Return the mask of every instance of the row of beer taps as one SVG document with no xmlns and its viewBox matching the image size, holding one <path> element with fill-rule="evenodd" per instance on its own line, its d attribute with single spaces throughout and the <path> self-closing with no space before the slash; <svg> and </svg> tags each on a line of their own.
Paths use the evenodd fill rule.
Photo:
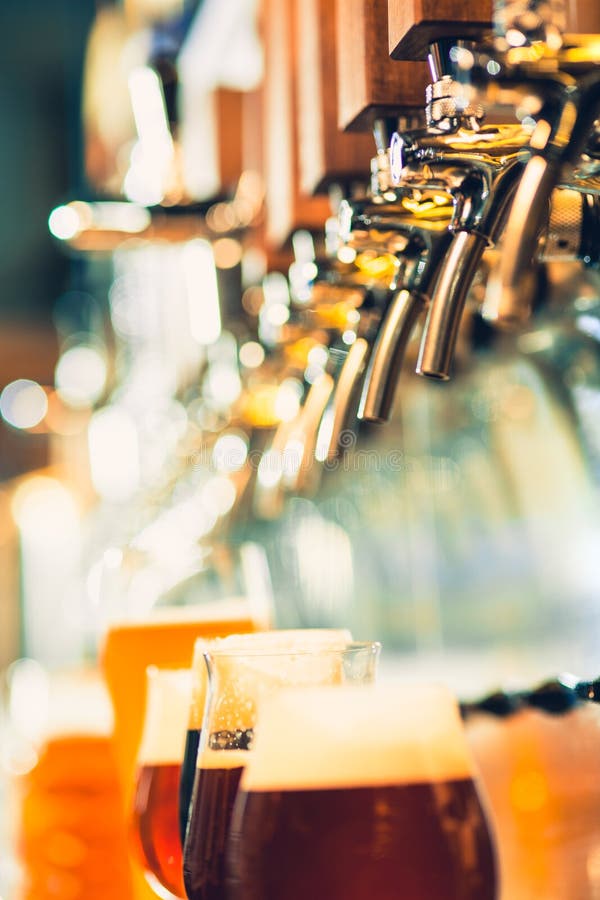
<svg viewBox="0 0 600 900">
<path fill-rule="evenodd" d="M 328 225 L 324 253 L 316 254 L 311 236 L 302 232 L 293 240 L 296 257 L 286 285 L 269 274 L 262 286 L 262 303 L 253 312 L 257 342 L 262 340 L 269 376 L 304 378 L 302 402 L 294 416 L 268 420 L 271 437 L 261 443 L 263 460 L 254 470 L 255 513 L 276 516 L 283 493 L 315 491 L 321 466 L 336 460 L 354 446 L 362 423 L 385 422 L 391 415 L 403 362 L 413 359 L 417 374 L 440 381 L 450 378 L 458 339 L 477 315 L 498 329 L 526 327 L 537 298 L 537 264 L 552 260 L 577 261 L 590 268 L 600 263 L 600 38 L 567 33 L 561 0 L 496 0 L 494 35 L 446 37 L 430 45 L 429 60 L 432 82 L 427 88 L 423 128 L 398 131 L 396 121 L 376 121 L 374 155 L 363 189 L 342 199 Z M 194 217 L 191 231 L 174 200 L 154 207 L 141 235 L 152 238 L 203 235 L 208 241 L 228 235 L 242 241 L 260 215 L 260 189 L 246 174 L 233 200 L 186 209 Z M 84 248 L 91 233 L 101 244 L 107 233 L 95 221 L 78 229 L 71 242 Z M 230 226 L 213 229 L 216 208 Z M 316 349 L 321 363 L 311 367 L 307 357 Z M 251 372 L 253 386 L 260 382 L 260 368 Z M 121 238 L 115 229 L 108 240 L 118 245 Z"/>
<path fill-rule="evenodd" d="M 432 379 L 449 379 L 457 338 L 464 323 L 464 309 L 485 255 L 494 246 L 501 249 L 487 279 L 483 303 L 478 312 L 497 328 L 523 327 L 530 318 L 536 294 L 535 263 L 550 260 L 578 260 L 590 267 L 598 264 L 600 44 L 594 37 L 564 34 L 564 13 L 559 4 L 509 2 L 497 4 L 495 39 L 481 44 L 456 38 L 443 39 L 430 46 L 429 61 L 433 83 L 427 88 L 426 127 L 417 130 L 393 133 L 387 147 L 380 132 L 370 191 L 366 197 L 345 200 L 340 207 L 340 240 L 347 249 L 378 248 L 396 257 L 398 266 L 384 302 L 374 338 L 358 351 L 348 353 L 334 398 L 335 420 L 347 422 L 353 394 L 361 397 L 355 410 L 359 420 L 380 422 L 389 418 L 400 367 L 419 320 L 423 320 L 415 372 Z M 337 453 L 335 429 L 328 453 Z"/>
</svg>

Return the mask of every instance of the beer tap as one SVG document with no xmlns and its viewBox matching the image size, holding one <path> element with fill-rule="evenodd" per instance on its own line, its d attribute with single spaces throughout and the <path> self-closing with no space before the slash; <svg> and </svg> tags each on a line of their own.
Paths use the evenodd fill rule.
<svg viewBox="0 0 600 900">
<path fill-rule="evenodd" d="M 495 241 L 525 160 L 528 135 L 521 126 L 484 126 L 482 106 L 464 101 L 464 93 L 458 79 L 460 54 L 469 54 L 469 44 L 458 40 L 441 40 L 432 46 L 429 59 L 433 80 L 427 91 L 426 129 L 393 135 L 388 158 L 379 152 L 375 161 L 371 197 L 341 205 L 344 236 L 350 247 L 359 240 L 373 240 L 376 233 L 402 261 L 394 292 L 386 306 L 365 371 L 359 414 L 363 420 L 381 422 L 389 418 L 397 377 L 408 341 L 421 312 L 430 307 L 417 371 L 435 377 L 446 378 L 462 312 L 469 286 L 485 248 Z"/>
<path fill-rule="evenodd" d="M 394 135 L 390 149 L 392 177 L 397 186 L 444 190 L 452 196 L 454 207 L 449 229 L 452 239 L 438 272 L 424 329 L 417 366 L 417 373 L 441 380 L 448 379 L 460 321 L 469 289 L 485 249 L 497 241 L 527 158 L 528 133 L 521 125 L 483 125 L 483 108 L 468 101 L 461 83 L 460 59 L 469 57 L 472 51 L 466 42 L 442 42 L 432 49 L 429 57 L 434 83 L 428 90 L 428 129 L 420 134 Z"/>
<path fill-rule="evenodd" d="M 383 248 L 397 259 L 397 270 L 379 317 L 374 337 L 365 344 L 360 343 L 347 358 L 348 372 L 342 371 L 334 398 L 333 429 L 327 458 L 331 459 L 340 448 L 338 443 L 341 425 L 351 420 L 348 408 L 356 392 L 357 381 L 361 381 L 358 418 L 365 421 L 381 422 L 389 419 L 400 368 L 409 341 L 419 317 L 427 309 L 434 286 L 454 239 L 453 231 L 449 226 L 456 217 L 457 203 L 452 191 L 462 175 L 464 204 L 469 182 L 458 167 L 433 162 L 432 153 L 427 154 L 427 182 L 416 163 L 412 171 L 401 166 L 403 178 L 392 184 L 388 154 L 379 152 L 372 165 L 373 176 L 370 196 L 364 199 L 344 201 L 340 208 L 341 235 L 345 248 L 358 251 L 369 246 Z M 427 111 L 430 130 L 413 133 L 409 138 L 416 149 L 418 140 L 430 140 L 430 131 L 438 136 L 457 126 L 458 107 L 453 99 L 454 90 L 447 75 L 442 74 L 442 48 L 437 46 L 434 53 L 434 63 L 441 88 L 430 91 Z M 472 126 L 483 115 L 478 107 L 463 110 Z M 512 139 L 514 134 L 505 131 L 503 139 Z M 398 163 L 397 156 L 392 155 L 392 163 Z M 472 153 L 467 164 L 472 165 Z"/>
<path fill-rule="evenodd" d="M 352 444 L 356 420 L 383 421 L 389 417 L 399 368 L 409 339 L 416 323 L 427 302 L 427 292 L 443 257 L 448 239 L 447 223 L 451 215 L 452 201 L 450 195 L 440 190 L 417 192 L 393 187 L 390 180 L 389 153 L 389 123 L 377 119 L 374 130 L 377 153 L 371 163 L 371 186 L 367 195 L 343 200 L 338 211 L 338 257 L 357 260 L 356 268 L 361 268 L 361 260 L 371 259 L 363 268 L 373 270 L 377 267 L 389 269 L 388 282 L 376 289 L 372 281 L 360 307 L 351 341 L 346 340 L 346 346 L 333 347 L 336 387 L 321 424 L 317 446 L 317 460 L 331 462 Z"/>
<path fill-rule="evenodd" d="M 370 240 L 350 243 L 343 241 L 338 225 L 351 226 L 345 214 L 340 216 L 335 228 L 330 224 L 328 235 L 329 256 L 318 261 L 313 257 L 297 260 L 289 270 L 292 292 L 306 308 L 302 314 L 305 324 L 327 329 L 329 346 L 327 373 L 336 382 L 319 425 L 315 449 L 317 461 L 333 460 L 343 449 L 343 441 L 353 426 L 367 359 L 390 292 L 394 290 L 400 266 L 398 258 L 392 251 L 391 242 Z M 341 208 L 355 211 L 366 206 L 362 200 L 355 200 L 350 207 L 349 201 L 343 201 Z M 301 282 L 297 274 L 303 270 L 314 278 L 310 284 Z M 404 249 L 407 241 L 400 235 L 397 240 Z M 307 242 L 295 240 L 294 245 L 297 250 Z"/>
<path fill-rule="evenodd" d="M 388 419 L 391 411 L 397 378 L 407 344 L 418 320 L 428 303 L 428 296 L 451 239 L 448 223 L 452 208 L 451 196 L 442 190 L 435 192 L 405 190 L 387 185 L 384 191 L 362 202 L 347 203 L 341 212 L 346 246 L 358 250 L 367 246 L 382 246 L 397 258 L 397 270 L 383 309 L 365 372 L 358 413 L 359 420 L 382 422 Z"/>
<path fill-rule="evenodd" d="M 532 107 L 533 128 L 529 144 L 529 156 L 506 222 L 503 241 L 503 251 L 497 271 L 490 281 L 483 310 L 484 317 L 502 326 L 510 327 L 525 324 L 531 312 L 531 292 L 528 288 L 532 262 L 556 187 L 593 193 L 600 189 L 598 178 L 598 131 L 596 119 L 600 108 L 600 70 L 593 44 L 580 41 L 580 36 L 563 36 L 565 17 L 561 4 L 548 5 L 532 0 L 527 4 L 527 15 L 522 15 L 521 5 L 510 1 L 496 7 L 496 59 L 493 66 L 479 64 L 472 72 L 473 80 L 493 107 L 502 95 L 511 96 L 511 90 L 524 92 Z"/>
</svg>

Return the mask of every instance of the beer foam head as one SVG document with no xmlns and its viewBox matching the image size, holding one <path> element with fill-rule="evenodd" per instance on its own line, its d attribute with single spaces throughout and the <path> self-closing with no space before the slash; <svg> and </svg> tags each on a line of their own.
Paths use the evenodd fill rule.
<svg viewBox="0 0 600 900">
<path fill-rule="evenodd" d="M 186 731 L 188 726 L 191 692 L 191 671 L 183 669 L 173 670 L 162 670 L 151 666 L 148 670 L 145 722 L 138 757 L 138 764 L 153 765 L 181 763 L 183 757 Z"/>
<path fill-rule="evenodd" d="M 300 629 L 278 630 L 229 635 L 225 637 L 211 640 L 198 639 L 195 644 L 193 663 L 192 700 L 190 712 L 189 728 L 201 729 L 205 708 L 208 683 L 208 674 L 204 655 L 208 652 L 216 651 L 220 653 L 267 652 L 287 653 L 298 652 L 315 647 L 336 650 L 345 648 L 352 640 L 351 632 L 347 629 Z"/>
<path fill-rule="evenodd" d="M 225 769 L 242 768 L 246 766 L 251 754 L 250 750 L 235 749 L 229 750 L 215 750 L 205 749 L 198 754 L 197 765 L 199 769 Z"/>
<path fill-rule="evenodd" d="M 259 723 L 241 786 L 248 791 L 273 791 L 348 788 L 448 781 L 472 777 L 473 768 L 456 701 L 446 687 L 435 685 L 385 685 L 283 690 L 263 699 L 259 708 Z"/>
<path fill-rule="evenodd" d="M 285 629 L 256 632 L 247 634 L 229 635 L 214 642 L 215 649 L 225 651 L 229 649 L 236 650 L 252 649 L 291 652 L 295 650 L 300 651 L 305 648 L 320 647 L 342 648 L 352 641 L 351 632 L 347 629 L 305 628 L 307 629 Z"/>
</svg>

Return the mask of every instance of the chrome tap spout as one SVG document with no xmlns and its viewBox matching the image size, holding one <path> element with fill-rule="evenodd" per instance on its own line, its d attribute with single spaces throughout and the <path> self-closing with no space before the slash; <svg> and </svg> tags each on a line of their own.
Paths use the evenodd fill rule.
<svg viewBox="0 0 600 900">
<path fill-rule="evenodd" d="M 447 226 L 453 210 L 451 195 L 441 191 L 428 197 L 426 192 L 415 193 L 411 188 L 397 188 L 371 200 L 346 205 L 342 213 L 345 223 L 346 238 L 350 245 L 356 246 L 366 242 L 382 241 L 389 251 L 398 254 L 399 268 L 395 288 L 387 300 L 366 367 L 358 412 L 359 419 L 374 422 L 385 422 L 390 416 L 399 374 L 406 348 L 419 318 L 427 307 L 429 295 L 452 238 Z"/>
<path fill-rule="evenodd" d="M 482 128 L 482 133 L 465 132 L 443 138 L 433 137 L 419 150 L 412 149 L 408 156 L 418 159 L 417 166 L 410 162 L 402 170 L 402 182 L 417 185 L 419 177 L 428 189 L 443 183 L 454 200 L 454 211 L 449 227 L 451 242 L 439 269 L 424 330 L 416 373 L 441 380 L 448 380 L 461 316 L 473 278 L 486 247 L 494 245 L 501 231 L 527 159 L 527 135 L 519 126 Z"/>
</svg>

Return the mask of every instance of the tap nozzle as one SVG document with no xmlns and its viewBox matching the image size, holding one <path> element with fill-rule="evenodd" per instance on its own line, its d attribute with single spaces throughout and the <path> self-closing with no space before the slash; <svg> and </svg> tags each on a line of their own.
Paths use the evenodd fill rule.
<svg viewBox="0 0 600 900">
<path fill-rule="evenodd" d="M 465 301 L 480 261 L 488 241 L 476 232 L 461 231 L 455 236 L 444 262 L 433 294 L 420 348 L 417 366 L 417 374 L 440 380 L 449 380 L 452 361 Z"/>
<path fill-rule="evenodd" d="M 366 339 L 359 337 L 352 344 L 341 369 L 333 395 L 333 402 L 323 417 L 317 440 L 318 460 L 330 463 L 341 456 L 354 442 L 353 419 L 358 403 L 360 388 L 364 378 L 366 362 L 369 356 L 370 346 Z"/>
<path fill-rule="evenodd" d="M 549 218 L 552 194 L 559 185 L 585 190 L 585 179 L 577 182 L 571 175 L 593 131 L 600 104 L 600 75 L 594 71 L 576 87 L 571 80 L 551 83 L 551 92 L 547 99 L 548 111 L 540 115 L 530 143 L 533 152 L 525 167 L 510 210 L 504 234 L 504 248 L 499 267 L 497 284 L 491 284 L 483 314 L 492 321 L 509 326 L 522 325 L 529 318 L 531 311 L 530 299 L 531 291 L 524 289 L 530 280 L 532 264 L 540 236 Z"/>
<path fill-rule="evenodd" d="M 389 419 L 393 404 L 399 374 L 407 345 L 413 332 L 416 323 L 426 304 L 426 298 L 419 293 L 402 288 L 395 294 L 385 314 L 383 322 L 378 332 L 368 365 L 358 413 L 360 419 L 375 422 L 383 422 Z"/>
</svg>

